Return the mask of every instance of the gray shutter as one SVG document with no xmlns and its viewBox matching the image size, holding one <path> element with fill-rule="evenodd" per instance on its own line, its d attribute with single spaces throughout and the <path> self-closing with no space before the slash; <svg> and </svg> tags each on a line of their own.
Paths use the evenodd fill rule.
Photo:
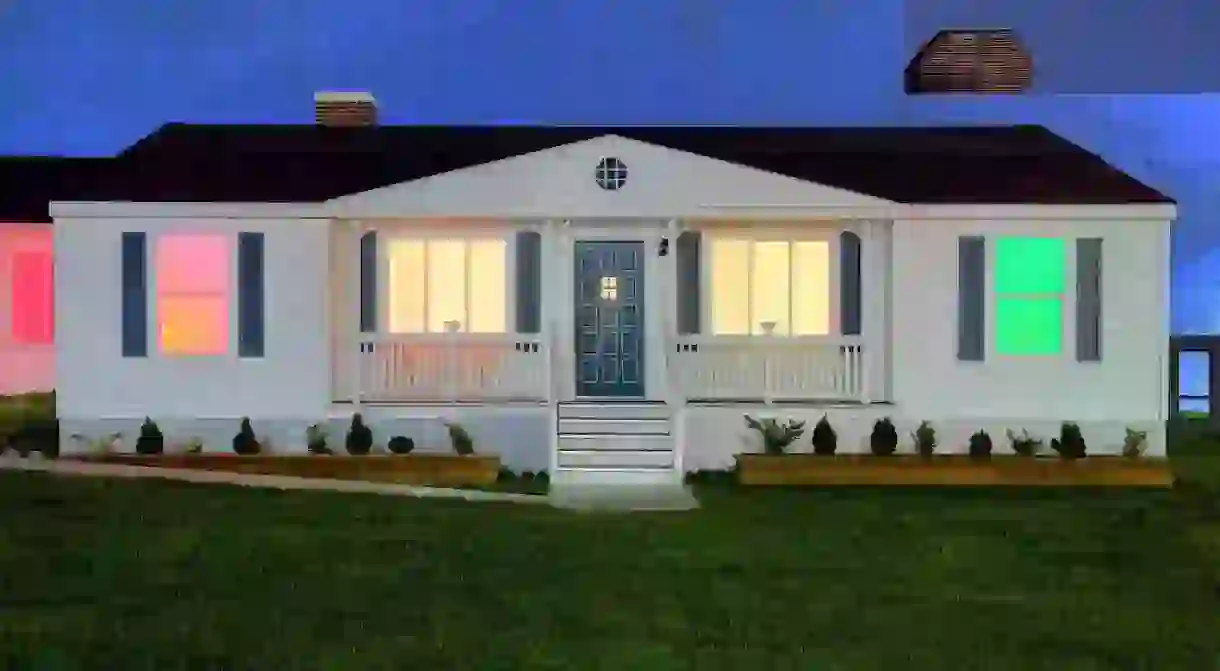
<svg viewBox="0 0 1220 671">
<path fill-rule="evenodd" d="M 238 238 L 238 357 L 255 358 L 263 357 L 265 352 L 265 325 L 264 234 L 259 232 L 241 232 Z"/>
<path fill-rule="evenodd" d="M 147 332 L 147 313 L 148 301 L 146 237 L 145 232 L 123 232 L 121 240 L 121 349 L 122 357 L 146 357 L 148 353 Z"/>
<path fill-rule="evenodd" d="M 684 231 L 677 238 L 675 244 L 676 262 L 677 330 L 679 335 L 692 335 L 701 333 L 700 315 L 701 261 L 700 257 L 701 235 L 698 231 Z"/>
<path fill-rule="evenodd" d="M 861 335 L 861 240 L 855 232 L 845 231 L 840 234 L 840 309 L 841 331 L 843 335 Z"/>
<path fill-rule="evenodd" d="M 1076 357 L 1078 361 L 1100 361 L 1102 349 L 1101 336 L 1101 317 L 1102 307 L 1101 284 L 1102 262 L 1102 239 L 1098 238 L 1077 239 L 1076 248 L 1077 269 L 1076 296 Z"/>
<path fill-rule="evenodd" d="M 958 255 L 958 332 L 957 355 L 959 360 L 968 361 L 984 361 L 985 337 L 985 283 L 986 271 L 985 239 L 981 237 L 960 237 Z"/>
<path fill-rule="evenodd" d="M 541 235 L 536 231 L 521 231 L 516 234 L 516 329 L 518 333 L 527 334 L 541 333 Z"/>
<path fill-rule="evenodd" d="M 361 237 L 359 257 L 360 267 L 359 271 L 360 283 L 359 291 L 360 307 L 360 330 L 364 333 L 375 333 L 377 329 L 377 261 L 378 257 L 376 232 L 369 231 Z"/>
</svg>

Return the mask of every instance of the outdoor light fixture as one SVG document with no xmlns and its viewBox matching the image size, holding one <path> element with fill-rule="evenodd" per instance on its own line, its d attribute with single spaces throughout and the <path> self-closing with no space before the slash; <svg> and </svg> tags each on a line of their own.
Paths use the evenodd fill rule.
<svg viewBox="0 0 1220 671">
<path fill-rule="evenodd" d="M 669 237 L 664 237 L 660 239 L 658 250 L 658 256 L 663 257 L 668 256 L 669 246 Z"/>
</svg>

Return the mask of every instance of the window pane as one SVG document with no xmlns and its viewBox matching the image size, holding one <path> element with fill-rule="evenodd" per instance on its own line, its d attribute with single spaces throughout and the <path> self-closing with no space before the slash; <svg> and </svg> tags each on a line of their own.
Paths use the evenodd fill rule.
<svg viewBox="0 0 1220 671">
<path fill-rule="evenodd" d="M 770 242 L 755 242 L 753 246 L 754 260 L 750 285 L 751 307 L 751 332 L 756 335 L 766 333 L 761 326 L 761 322 L 775 322 L 774 335 L 788 335 L 790 331 L 789 315 L 790 301 L 790 268 L 789 245 L 788 241 Z"/>
<path fill-rule="evenodd" d="M 225 296 L 173 295 L 160 295 L 157 308 L 159 338 L 162 351 L 167 354 L 190 355 L 211 355 L 224 354 L 228 348 L 228 304 Z"/>
<path fill-rule="evenodd" d="M 1057 298 L 998 298 L 996 304 L 996 350 L 1001 355 L 1054 355 L 1060 353 L 1062 345 L 1062 300 Z"/>
<path fill-rule="evenodd" d="M 744 335 L 749 333 L 749 242 L 740 240 L 712 239 L 710 243 L 711 260 L 710 269 L 711 275 L 710 286 L 712 333 L 716 335 Z"/>
<path fill-rule="evenodd" d="M 470 242 L 470 271 L 469 275 L 470 289 L 469 331 L 475 333 L 502 333 L 506 331 L 507 307 L 506 303 L 507 285 L 507 270 L 506 266 L 507 246 L 505 240 L 475 240 Z"/>
<path fill-rule="evenodd" d="M 228 292 L 230 269 L 230 242 L 226 236 L 218 235 L 182 234 L 168 234 L 158 238 L 156 260 L 156 284 L 158 292 L 178 294 L 191 293 L 215 294 Z"/>
<path fill-rule="evenodd" d="M 1065 290 L 1065 266 L 1066 248 L 1064 240 L 1055 238 L 999 238 L 996 242 L 995 292 L 1002 294 L 1018 293 L 1027 294 L 1041 293 L 1060 294 Z"/>
<path fill-rule="evenodd" d="M 830 245 L 826 242 L 797 242 L 793 244 L 792 315 L 792 334 L 797 335 L 825 335 L 830 333 Z"/>
<path fill-rule="evenodd" d="M 1177 393 L 1181 395 L 1196 396 L 1205 396 L 1209 394 L 1210 369 L 1210 353 L 1206 351 L 1181 351 L 1179 357 L 1179 386 Z"/>
<path fill-rule="evenodd" d="M 19 252 L 12 256 L 11 300 L 11 324 L 14 343 L 24 345 L 51 344 L 53 340 L 53 267 L 51 252 Z"/>
<path fill-rule="evenodd" d="M 429 240 L 427 244 L 427 324 L 428 332 L 445 333 L 445 322 L 452 320 L 460 321 L 460 331 L 468 330 L 467 317 L 465 308 L 466 292 L 465 242 L 461 240 Z"/>
<path fill-rule="evenodd" d="M 389 330 L 394 333 L 422 333 L 425 329 L 425 247 L 422 241 L 414 240 L 392 239 L 387 249 L 388 267 Z"/>
</svg>

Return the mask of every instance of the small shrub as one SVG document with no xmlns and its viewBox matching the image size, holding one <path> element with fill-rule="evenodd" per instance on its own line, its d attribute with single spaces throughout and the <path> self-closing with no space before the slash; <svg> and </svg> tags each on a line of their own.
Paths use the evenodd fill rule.
<svg viewBox="0 0 1220 671">
<path fill-rule="evenodd" d="M 814 454 L 821 455 L 834 455 L 837 448 L 837 435 L 828 420 L 828 418 L 825 414 L 815 425 L 812 432 L 812 441 Z"/>
<path fill-rule="evenodd" d="M 162 454 L 164 450 L 164 437 L 162 432 L 154 421 L 150 418 L 146 417 L 140 428 L 135 447 L 136 453 L 143 455 L 151 455 Z"/>
<path fill-rule="evenodd" d="M 446 423 L 447 428 L 453 449 L 457 455 L 465 456 L 474 454 L 474 445 L 471 437 L 464 427 L 456 423 Z"/>
<path fill-rule="evenodd" d="M 249 417 L 243 417 L 241 421 L 239 432 L 233 437 L 232 442 L 233 451 L 239 455 L 257 455 L 261 450 L 261 446 L 252 428 Z"/>
<path fill-rule="evenodd" d="M 804 432 L 805 422 L 792 420 L 781 425 L 775 418 L 764 418 L 758 421 L 746 414 L 745 421 L 748 427 L 760 433 L 763 441 L 765 453 L 775 455 L 783 454 L 791 444 L 797 440 Z"/>
<path fill-rule="evenodd" d="M 191 437 L 183 444 L 183 452 L 186 454 L 198 454 L 202 453 L 204 444 L 201 438 L 197 437 Z"/>
<path fill-rule="evenodd" d="M 932 456 L 937 445 L 936 434 L 935 430 L 927 420 L 921 422 L 915 431 L 911 434 L 916 450 L 921 456 L 928 457 Z"/>
<path fill-rule="evenodd" d="M 1147 447 L 1147 431 L 1137 431 L 1127 427 L 1122 450 L 1123 457 L 1138 458 L 1142 456 Z"/>
<path fill-rule="evenodd" d="M 348 453 L 352 455 L 368 455 L 372 449 L 373 441 L 373 435 L 371 430 L 368 426 L 364 424 L 362 416 L 359 412 L 353 415 L 351 425 L 346 437 L 345 446 Z"/>
<path fill-rule="evenodd" d="M 393 454 L 404 455 L 411 453 L 415 446 L 413 439 L 399 435 L 391 437 L 387 445 L 388 450 Z"/>
<path fill-rule="evenodd" d="M 969 440 L 968 450 L 969 456 L 976 458 L 990 458 L 993 446 L 991 437 L 986 431 L 980 430 L 972 434 Z"/>
<path fill-rule="evenodd" d="M 890 418 L 886 417 L 877 421 L 870 436 L 870 449 L 873 454 L 879 456 L 888 456 L 893 455 L 897 448 L 898 434 Z"/>
<path fill-rule="evenodd" d="M 9 445 L 23 457 L 27 457 L 32 453 L 36 452 L 47 458 L 53 459 L 59 457 L 59 430 L 58 421 L 53 418 L 27 418 L 9 439 Z"/>
<path fill-rule="evenodd" d="M 1077 424 L 1066 422 L 1061 425 L 1060 438 L 1051 440 L 1051 448 L 1064 459 L 1077 459 L 1085 457 L 1087 448 L 1083 436 Z"/>
<path fill-rule="evenodd" d="M 1023 429 L 1020 437 L 1010 430 L 1006 430 L 1006 434 L 1012 449 L 1017 455 L 1023 456 L 1034 457 L 1040 452 L 1043 445 L 1043 440 L 1032 437 L 1027 430 Z"/>
<path fill-rule="evenodd" d="M 334 452 L 328 447 L 326 427 L 321 424 L 315 423 L 306 428 L 306 444 L 308 452 L 317 455 L 330 455 Z"/>
</svg>

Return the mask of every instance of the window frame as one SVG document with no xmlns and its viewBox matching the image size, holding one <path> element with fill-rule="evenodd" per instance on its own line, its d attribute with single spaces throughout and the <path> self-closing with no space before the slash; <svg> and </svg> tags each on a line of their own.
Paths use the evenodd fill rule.
<svg viewBox="0 0 1220 671">
<path fill-rule="evenodd" d="M 433 337 L 449 335 L 443 332 L 420 331 L 416 332 L 397 332 L 391 330 L 391 316 L 390 251 L 395 241 L 421 242 L 436 241 L 459 241 L 463 243 L 466 275 L 466 318 L 462 325 L 464 329 L 469 327 L 470 283 L 470 268 L 471 242 L 482 241 L 495 241 L 504 243 L 505 253 L 504 299 L 505 313 L 504 318 L 505 328 L 504 332 L 484 333 L 472 333 L 463 329 L 456 334 L 464 338 L 493 338 L 516 334 L 516 275 L 517 271 L 516 246 L 516 232 L 523 229 L 498 227 L 494 229 L 434 230 L 378 230 L 377 269 L 377 313 L 376 329 L 379 334 L 403 337 Z M 428 315 L 428 302 L 425 269 L 425 307 L 424 322 L 426 330 Z M 428 253 L 425 246 L 425 264 L 428 264 Z"/>
<path fill-rule="evenodd" d="M 1075 321 L 1076 301 L 1075 285 L 1077 274 L 1075 249 L 1076 237 L 1045 231 L 1025 235 L 1007 234 L 985 236 L 986 271 L 985 276 L 985 350 L 988 355 L 985 359 L 993 358 L 1025 364 L 1044 361 L 1058 363 L 1068 361 L 1076 363 L 1075 352 L 1076 325 Z M 1059 293 L 1007 293 L 1002 296 L 997 289 L 997 271 L 999 267 L 999 240 L 1006 239 L 1052 238 L 1063 244 L 1063 290 Z M 1058 299 L 1061 329 L 1059 351 L 1053 354 L 1015 354 L 1001 352 L 998 347 L 998 308 L 1003 298 L 1036 300 Z"/>
<path fill-rule="evenodd" d="M 149 316 L 146 326 L 146 336 L 151 344 L 147 356 L 169 361 L 185 361 L 196 360 L 213 361 L 219 358 L 238 360 L 238 335 L 237 331 L 238 315 L 237 297 L 238 285 L 236 254 L 238 235 L 233 231 L 203 231 L 188 229 L 172 229 L 154 233 L 146 230 L 147 246 L 146 279 L 149 304 L 147 308 Z M 159 262 L 160 246 L 163 240 L 177 237 L 213 237 L 223 239 L 226 245 L 225 268 L 226 285 L 224 293 L 227 312 L 225 347 L 224 352 L 208 353 L 177 353 L 165 351 L 160 333 L 161 313 L 161 276 Z"/>
<path fill-rule="evenodd" d="M 788 342 L 838 342 L 847 336 L 842 335 L 841 310 L 841 267 L 840 232 L 855 229 L 741 228 L 735 227 L 703 229 L 700 236 L 700 309 L 701 337 L 714 337 L 719 341 L 751 343 L 769 337 Z M 721 335 L 714 333 L 713 311 L 712 278 L 715 271 L 712 246 L 716 239 L 748 242 L 751 247 L 748 262 L 751 283 L 753 279 L 754 259 L 753 247 L 756 242 L 789 242 L 789 317 L 791 321 L 792 285 L 791 244 L 803 242 L 815 242 L 828 244 L 829 268 L 828 334 L 822 335 L 779 335 L 767 336 L 763 334 Z"/>
</svg>

